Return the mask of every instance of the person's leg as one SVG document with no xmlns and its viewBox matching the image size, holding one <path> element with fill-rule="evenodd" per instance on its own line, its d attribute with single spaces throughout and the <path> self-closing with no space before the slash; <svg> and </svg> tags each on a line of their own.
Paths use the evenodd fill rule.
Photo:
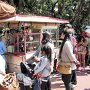
<svg viewBox="0 0 90 90">
<path fill-rule="evenodd" d="M 47 87 L 47 82 L 43 82 L 42 80 L 41 86 L 41 90 L 48 90 Z"/>
<path fill-rule="evenodd" d="M 41 90 L 41 81 L 39 79 L 35 79 L 35 80 L 32 86 L 32 90 Z M 43 89 L 42 88 L 42 90 L 43 90 Z"/>
<path fill-rule="evenodd" d="M 82 54 L 82 66 L 85 67 L 85 54 Z"/>
<path fill-rule="evenodd" d="M 51 72 L 52 74 L 54 70 L 53 66 L 54 68 L 54 59 L 52 59 L 50 67 L 51 67 Z"/>
<path fill-rule="evenodd" d="M 75 85 L 77 84 L 76 72 L 76 70 L 72 70 L 72 74 L 71 83 Z"/>
<path fill-rule="evenodd" d="M 47 83 L 47 86 L 48 90 L 51 90 L 51 80 L 49 79 Z"/>
<path fill-rule="evenodd" d="M 71 74 L 62 74 L 62 79 L 64 83 L 66 90 L 72 90 L 71 83 Z"/>
<path fill-rule="evenodd" d="M 81 66 L 81 55 L 82 54 L 78 53 L 78 60 L 80 63 L 80 68 Z"/>
<path fill-rule="evenodd" d="M 57 63 L 57 59 L 55 59 L 54 62 L 53 72 L 56 73 L 57 72 L 56 67 Z"/>
</svg>

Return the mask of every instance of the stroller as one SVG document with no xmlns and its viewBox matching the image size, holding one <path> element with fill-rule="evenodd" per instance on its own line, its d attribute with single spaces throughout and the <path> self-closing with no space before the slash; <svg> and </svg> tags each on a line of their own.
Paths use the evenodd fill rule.
<svg viewBox="0 0 90 90">
<path fill-rule="evenodd" d="M 31 64 L 24 64 L 22 61 L 20 64 L 21 71 L 22 72 L 17 74 L 17 78 L 19 82 L 20 90 L 31 90 L 33 89 L 29 86 L 33 86 L 32 85 L 34 81 L 35 77 L 33 77 L 35 64 L 29 63 Z"/>
<path fill-rule="evenodd" d="M 21 73 L 22 73 L 26 75 L 32 79 L 33 79 L 34 69 L 34 68 L 36 65 L 32 63 L 28 64 L 24 64 L 22 61 L 20 64 L 21 69 Z"/>
</svg>

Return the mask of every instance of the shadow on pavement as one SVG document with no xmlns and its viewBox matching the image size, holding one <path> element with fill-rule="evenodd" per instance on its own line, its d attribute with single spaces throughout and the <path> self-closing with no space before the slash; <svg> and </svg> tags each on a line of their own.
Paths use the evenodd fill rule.
<svg viewBox="0 0 90 90">
<path fill-rule="evenodd" d="M 55 83 L 53 84 L 52 85 L 53 90 L 54 89 L 59 88 L 65 88 L 63 83 Z"/>
<path fill-rule="evenodd" d="M 90 88 L 88 89 L 83 89 L 86 90 L 90 90 Z"/>
</svg>

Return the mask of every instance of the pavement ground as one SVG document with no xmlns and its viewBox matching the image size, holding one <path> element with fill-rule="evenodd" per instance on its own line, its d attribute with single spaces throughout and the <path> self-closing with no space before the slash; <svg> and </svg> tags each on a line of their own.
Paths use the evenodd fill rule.
<svg viewBox="0 0 90 90">
<path fill-rule="evenodd" d="M 90 90 L 90 68 L 88 69 L 87 69 L 84 71 L 77 71 L 77 85 L 74 90 Z M 52 79 L 51 77 L 52 90 L 65 90 L 65 88 L 62 80 L 61 79 L 61 75 L 59 74 L 58 74 L 51 75 Z"/>
</svg>

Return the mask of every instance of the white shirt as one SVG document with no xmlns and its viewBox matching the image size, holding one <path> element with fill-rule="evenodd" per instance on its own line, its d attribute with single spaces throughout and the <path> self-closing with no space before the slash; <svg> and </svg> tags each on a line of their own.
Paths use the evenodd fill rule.
<svg viewBox="0 0 90 90">
<path fill-rule="evenodd" d="M 51 55 L 52 61 L 53 61 L 55 57 L 55 49 L 54 51 L 55 47 L 54 49 L 54 44 L 49 42 L 45 44 L 45 46 L 49 46 L 51 48 L 52 52 L 52 57 Z"/>
<path fill-rule="evenodd" d="M 69 41 L 66 41 L 63 47 L 62 54 L 61 53 L 61 58 L 63 61 L 70 62 L 71 61 L 72 62 L 76 62 L 77 60 L 74 53 L 73 52 L 73 47 L 71 43 L 71 41 L 67 40 Z M 72 67 L 71 65 L 72 70 L 75 70 L 76 68 L 76 67 L 75 63 L 72 63 Z"/>
<path fill-rule="evenodd" d="M 0 56 L 0 71 L 5 74 L 5 61 L 1 55 Z M 0 76 L 0 83 L 3 81 L 4 77 L 1 73 Z"/>
</svg>

